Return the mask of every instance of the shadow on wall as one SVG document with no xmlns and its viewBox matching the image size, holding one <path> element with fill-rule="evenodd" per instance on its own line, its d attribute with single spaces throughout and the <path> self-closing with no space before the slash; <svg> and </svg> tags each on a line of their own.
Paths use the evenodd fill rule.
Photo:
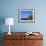
<svg viewBox="0 0 46 46">
<path fill-rule="evenodd" d="M 4 16 L 0 16 L 0 33 L 2 33 L 2 27 L 5 23 L 5 17 Z"/>
<path fill-rule="evenodd" d="M 5 21 L 5 17 L 4 16 L 0 16 L 0 46 L 3 46 L 3 36 L 2 29 L 2 25 L 4 25 Z"/>
</svg>

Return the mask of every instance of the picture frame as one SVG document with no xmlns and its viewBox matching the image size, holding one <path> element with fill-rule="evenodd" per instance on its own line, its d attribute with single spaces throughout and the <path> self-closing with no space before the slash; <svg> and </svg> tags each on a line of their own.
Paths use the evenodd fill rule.
<svg viewBox="0 0 46 46">
<path fill-rule="evenodd" d="M 34 23 L 35 21 L 35 9 L 18 9 L 18 21 L 24 23 Z"/>
</svg>

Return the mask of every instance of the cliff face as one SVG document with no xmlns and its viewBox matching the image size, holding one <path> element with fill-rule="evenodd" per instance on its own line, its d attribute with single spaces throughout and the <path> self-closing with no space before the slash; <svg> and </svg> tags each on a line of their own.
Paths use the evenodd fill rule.
<svg viewBox="0 0 46 46">
<path fill-rule="evenodd" d="M 28 19 L 28 20 L 32 20 L 33 18 L 33 16 L 29 16 Z"/>
</svg>

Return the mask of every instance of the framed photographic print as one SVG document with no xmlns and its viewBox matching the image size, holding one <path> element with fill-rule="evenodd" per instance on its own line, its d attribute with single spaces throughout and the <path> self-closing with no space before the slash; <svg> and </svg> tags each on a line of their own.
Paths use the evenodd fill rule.
<svg viewBox="0 0 46 46">
<path fill-rule="evenodd" d="M 35 9 L 19 9 L 18 12 L 18 21 L 21 22 L 26 22 L 24 23 L 29 22 L 34 23 L 35 21 Z"/>
</svg>

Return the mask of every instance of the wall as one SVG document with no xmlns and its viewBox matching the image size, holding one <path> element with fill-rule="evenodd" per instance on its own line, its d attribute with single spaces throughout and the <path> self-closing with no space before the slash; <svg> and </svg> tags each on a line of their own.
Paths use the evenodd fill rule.
<svg viewBox="0 0 46 46">
<path fill-rule="evenodd" d="M 46 25 L 45 27 L 46 23 L 46 20 L 45 22 L 46 18 L 46 1 L 44 0 L 45 1 L 41 0 L 18 0 L 20 1 L 16 0 L 0 0 L 1 2 L 1 10 L 0 8 L 1 12 L 0 16 L 2 16 L 6 18 L 7 17 L 13 17 L 15 20 L 15 24 L 16 25 L 12 26 L 11 31 L 36 31 L 45 32 L 46 30 Z M 30 8 L 35 8 L 35 23 L 19 23 L 18 20 L 18 9 L 32 9 Z M 2 32 L 8 31 L 8 27 L 6 25 L 2 25 L 2 29 L 1 27 Z M 25 2 L 26 2 L 26 3 L 25 4 Z"/>
<path fill-rule="evenodd" d="M 15 23 L 14 26 L 11 27 L 11 30 L 12 32 L 17 31 L 22 31 L 20 32 L 29 31 L 34 31 L 32 32 L 37 31 L 43 32 L 43 35 L 46 31 L 46 0 L 0 0 L 0 16 L 1 18 L 12 17 L 15 19 Z M 33 9 L 31 8 L 35 8 L 35 23 L 19 23 L 18 20 L 18 9 Z M 0 23 L 1 27 L 0 25 L 0 31 L 2 32 L 6 32 L 7 31 L 8 33 L 8 26 L 7 26 L 4 24 L 1 25 Z"/>
</svg>

